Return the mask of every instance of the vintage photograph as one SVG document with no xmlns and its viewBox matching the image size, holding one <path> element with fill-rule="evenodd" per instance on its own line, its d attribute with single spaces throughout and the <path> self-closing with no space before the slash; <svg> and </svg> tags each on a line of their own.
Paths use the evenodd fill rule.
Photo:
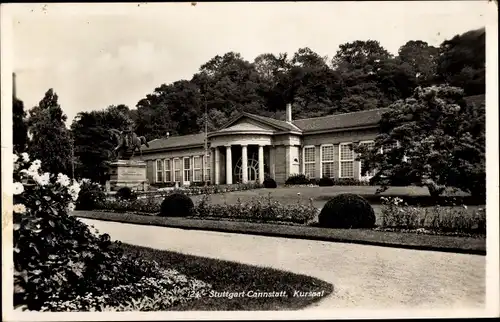
<svg viewBox="0 0 500 322">
<path fill-rule="evenodd" d="M 497 54 L 497 1 L 300 2 L 206 2 L 75 4 L 2 4 L 2 230 L 3 304 L 6 321 L 113 319 L 145 319 L 219 316 L 241 318 L 286 317 L 473 317 L 498 315 L 498 170 L 487 168 L 498 166 L 498 138 L 487 129 L 487 116 L 498 123 L 498 79 Z M 121 312 L 160 314 L 124 317 Z"/>
</svg>

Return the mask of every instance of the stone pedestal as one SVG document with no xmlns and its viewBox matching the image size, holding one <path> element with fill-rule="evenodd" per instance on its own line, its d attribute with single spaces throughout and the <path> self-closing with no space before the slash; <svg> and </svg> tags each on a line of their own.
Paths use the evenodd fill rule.
<svg viewBox="0 0 500 322">
<path fill-rule="evenodd" d="M 106 186 L 111 191 L 116 191 L 123 187 L 128 187 L 133 190 L 140 191 L 146 191 L 148 187 L 146 172 L 146 163 L 142 161 L 123 160 L 119 160 L 110 164 L 110 179 Z"/>
</svg>

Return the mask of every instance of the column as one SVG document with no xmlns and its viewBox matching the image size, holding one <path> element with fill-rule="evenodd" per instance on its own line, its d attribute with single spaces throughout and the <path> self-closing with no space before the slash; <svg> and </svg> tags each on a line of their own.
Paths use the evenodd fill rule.
<svg viewBox="0 0 500 322">
<path fill-rule="evenodd" d="M 263 183 L 264 179 L 264 153 L 263 148 L 265 148 L 261 145 L 259 145 L 258 152 L 258 163 L 259 173 L 259 183 Z"/>
<path fill-rule="evenodd" d="M 214 181 L 216 185 L 220 184 L 220 152 L 218 147 L 215 147 L 214 150 L 215 150 L 214 159 Z"/>
<path fill-rule="evenodd" d="M 276 163 L 275 156 L 275 148 L 271 146 L 269 148 L 269 161 L 270 177 L 274 179 L 275 181 L 275 161 Z"/>
<path fill-rule="evenodd" d="M 248 160 L 247 145 L 242 145 L 242 183 L 247 183 L 248 181 Z"/>
<path fill-rule="evenodd" d="M 226 184 L 232 184 L 232 159 L 231 146 L 229 145 L 230 146 L 226 146 Z"/>
</svg>

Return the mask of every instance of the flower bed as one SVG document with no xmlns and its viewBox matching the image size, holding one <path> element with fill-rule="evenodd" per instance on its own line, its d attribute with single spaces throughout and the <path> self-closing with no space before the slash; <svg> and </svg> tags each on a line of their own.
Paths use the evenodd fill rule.
<svg viewBox="0 0 500 322">
<path fill-rule="evenodd" d="M 382 218 L 379 229 L 386 230 L 433 234 L 462 235 L 467 236 L 482 235 L 486 235 L 486 208 L 479 208 L 471 212 L 466 205 L 460 206 L 444 206 L 420 207 L 410 206 L 400 198 L 391 198 L 381 197 L 383 204 L 381 214 Z"/>
<path fill-rule="evenodd" d="M 210 204 L 209 199 L 209 195 L 205 195 L 195 206 L 193 218 L 206 219 L 227 219 L 244 220 L 256 222 L 266 222 L 306 224 L 315 219 L 318 212 L 317 208 L 313 206 L 311 199 L 306 205 L 298 198 L 297 203 L 289 205 L 284 205 L 272 199 L 270 194 L 266 197 L 257 197 L 252 199 L 246 203 L 239 201 L 235 205 L 223 204 Z M 161 205 L 162 198 L 149 197 L 144 199 L 139 199 L 130 201 L 126 200 L 107 200 L 98 204 L 97 210 L 155 215 L 159 213 Z"/>
<path fill-rule="evenodd" d="M 138 192 L 139 198 L 148 196 L 163 197 L 170 194 L 174 193 L 181 192 L 187 195 L 197 195 L 214 194 L 248 190 L 263 188 L 263 185 L 258 183 L 248 183 L 246 184 L 218 185 L 198 186 L 192 186 L 173 188 L 161 188 L 162 190 L 151 191 L 143 192 Z"/>
<path fill-rule="evenodd" d="M 176 271 L 161 267 L 155 262 L 124 254 L 120 247 L 113 247 L 108 234 L 100 235 L 90 230 L 89 227 L 68 213 L 74 209 L 74 203 L 79 198 L 80 184 L 63 174 L 53 175 L 49 173 L 42 173 L 40 160 L 36 160 L 30 163 L 28 154 L 24 153 L 20 156 L 14 155 L 14 209 L 14 307 L 36 311 L 82 311 L 123 310 L 163 310 L 175 305 L 189 300 L 191 292 L 195 291 L 201 294 L 210 290 L 211 286 L 201 281 L 187 277 Z"/>
</svg>

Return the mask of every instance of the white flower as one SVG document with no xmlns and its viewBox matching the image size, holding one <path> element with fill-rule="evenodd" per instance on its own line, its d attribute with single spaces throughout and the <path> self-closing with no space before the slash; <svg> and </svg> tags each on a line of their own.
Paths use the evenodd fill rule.
<svg viewBox="0 0 500 322">
<path fill-rule="evenodd" d="M 15 153 L 13 156 L 13 163 L 16 163 L 18 159 L 18 157 Z"/>
<path fill-rule="evenodd" d="M 30 158 L 29 160 L 29 156 L 28 153 L 24 152 L 21 154 L 21 155 L 23 159 L 24 162 L 29 162 Z"/>
<path fill-rule="evenodd" d="M 57 177 L 57 181 L 55 181 L 61 185 L 61 186 L 65 187 L 69 185 L 70 184 L 70 180 L 68 176 L 64 174 L 60 173 L 59 173 Z"/>
<path fill-rule="evenodd" d="M 48 184 L 50 180 L 50 173 L 46 172 L 43 175 L 39 176 L 37 175 L 33 176 L 33 178 L 39 185 L 43 186 Z"/>
<path fill-rule="evenodd" d="M 38 169 L 41 165 L 41 161 L 38 159 L 34 160 L 34 162 L 33 160 L 32 165 L 37 167 Z"/>
<path fill-rule="evenodd" d="M 71 212 L 75 210 L 75 206 L 71 201 L 68 205 L 67 209 L 70 213 Z"/>
<path fill-rule="evenodd" d="M 26 208 L 24 204 L 15 204 L 13 207 L 13 211 L 16 213 L 20 213 L 22 214 L 26 212 Z"/>
<path fill-rule="evenodd" d="M 75 180 L 71 186 L 69 186 L 68 191 L 71 196 L 73 200 L 74 201 L 75 201 L 79 198 L 78 197 L 80 190 L 80 186 L 78 182 L 76 181 Z"/>
<path fill-rule="evenodd" d="M 463 208 L 465 209 L 469 208 L 465 205 L 463 205 Z"/>
<path fill-rule="evenodd" d="M 15 182 L 13 185 L 13 194 L 16 195 L 20 194 L 24 192 L 24 188 L 23 184 L 19 182 Z"/>
</svg>

